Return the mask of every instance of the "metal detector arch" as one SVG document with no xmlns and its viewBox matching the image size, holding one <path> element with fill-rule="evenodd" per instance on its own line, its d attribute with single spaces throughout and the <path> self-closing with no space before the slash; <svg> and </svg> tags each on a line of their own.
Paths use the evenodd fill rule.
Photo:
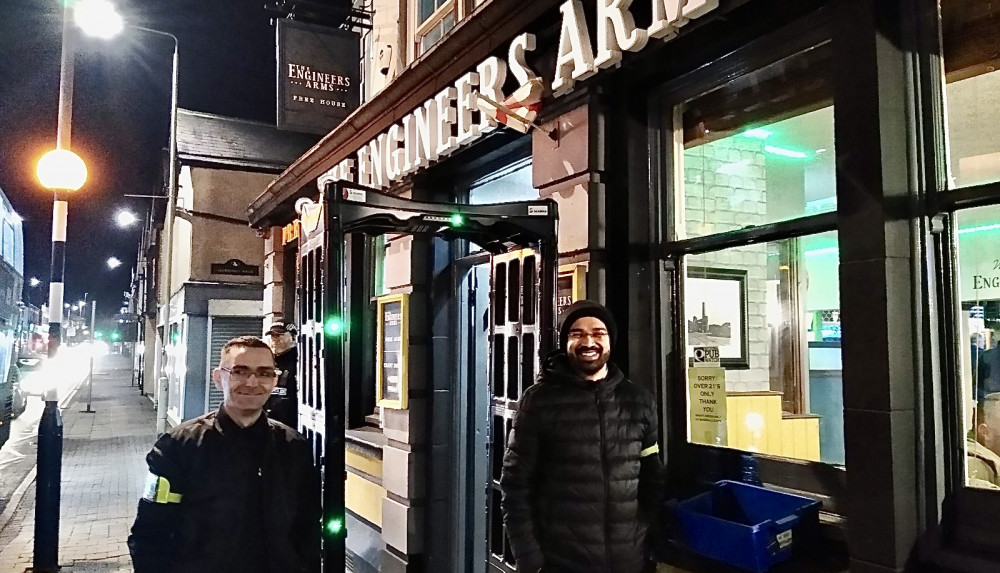
<svg viewBox="0 0 1000 573">
<path fill-rule="evenodd" d="M 322 406 L 311 410 L 316 429 L 320 410 L 324 416 L 323 434 L 310 430 L 305 433 L 312 439 L 317 456 L 323 459 L 324 572 L 345 571 L 345 538 L 343 528 L 345 517 L 345 385 L 347 381 L 347 360 L 343 334 L 352 332 L 344 286 L 347 277 L 345 236 L 349 234 L 379 235 L 389 233 L 436 236 L 446 240 L 465 239 L 480 246 L 493 256 L 524 248 L 536 249 L 541 259 L 538 318 L 541 328 L 537 351 L 543 356 L 554 348 L 556 343 L 555 293 L 558 267 L 558 207 L 552 199 L 510 203 L 478 205 L 413 201 L 349 182 L 330 182 L 325 187 L 318 219 L 307 225 L 303 216 L 300 302 L 303 319 L 300 349 L 300 387 L 304 393 L 306 378 L 313 375 L 323 382 L 316 398 Z M 310 285 L 320 288 L 323 292 L 310 292 Z"/>
</svg>

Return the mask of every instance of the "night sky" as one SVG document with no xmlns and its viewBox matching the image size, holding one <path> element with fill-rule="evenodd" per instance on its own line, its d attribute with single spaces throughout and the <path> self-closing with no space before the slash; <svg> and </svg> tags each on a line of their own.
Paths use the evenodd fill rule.
<svg viewBox="0 0 1000 573">
<path fill-rule="evenodd" d="M 86 186 L 70 197 L 65 278 L 66 302 L 98 298 L 98 316 L 117 312 L 135 266 L 141 222 L 128 229 L 119 229 L 112 218 L 119 208 L 128 208 L 144 220 L 154 200 L 126 198 L 125 194 L 159 195 L 169 125 L 172 41 L 129 29 L 110 41 L 82 38 L 77 50 L 71 148 L 87 162 L 89 174 Z M 0 0 L 0 186 L 24 220 L 25 248 L 25 300 L 40 306 L 47 299 L 50 268 L 52 194 L 40 186 L 34 174 L 38 157 L 55 147 L 63 8 L 60 0 Z M 263 10 L 264 0 L 119 0 L 115 2 L 127 25 L 137 25 L 173 33 L 180 39 L 179 104 L 182 108 L 273 123 L 275 115 L 275 63 L 274 30 L 269 21 L 278 14 Z M 113 255 L 125 264 L 111 271 L 104 262 Z M 38 277 L 43 283 L 35 288 L 28 287 L 29 278 Z"/>
</svg>

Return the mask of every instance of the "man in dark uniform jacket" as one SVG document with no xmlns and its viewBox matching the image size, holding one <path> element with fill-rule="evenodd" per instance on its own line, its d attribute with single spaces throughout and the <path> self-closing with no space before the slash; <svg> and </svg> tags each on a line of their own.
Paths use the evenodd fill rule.
<svg viewBox="0 0 1000 573">
<path fill-rule="evenodd" d="M 298 428 L 297 411 L 298 402 L 297 391 L 297 369 L 298 355 L 296 343 L 296 336 L 297 332 L 294 325 L 279 321 L 272 324 L 266 334 L 266 338 L 274 354 L 277 367 L 281 372 L 277 383 L 265 408 L 270 418 L 280 421 L 293 428 Z"/>
<path fill-rule="evenodd" d="M 181 424 L 160 438 L 147 456 L 149 475 L 128 543 L 136 573 L 317 573 L 320 569 L 321 521 L 319 479 L 307 441 L 288 426 L 269 419 L 262 409 L 278 377 L 272 352 L 262 339 L 248 336 L 232 339 L 222 348 L 220 364 L 213 372 L 213 380 L 225 397 L 219 410 Z"/>
<path fill-rule="evenodd" d="M 582 300 L 565 309 L 560 330 L 561 349 L 546 357 L 537 383 L 528 388 L 520 399 L 504 459 L 501 480 L 503 517 L 512 550 L 520 573 L 636 573 L 653 570 L 645 546 L 647 530 L 657 515 L 662 489 L 662 468 L 659 460 L 657 409 L 651 394 L 626 378 L 609 357 L 616 338 L 616 325 L 608 310 L 596 303 Z"/>
</svg>

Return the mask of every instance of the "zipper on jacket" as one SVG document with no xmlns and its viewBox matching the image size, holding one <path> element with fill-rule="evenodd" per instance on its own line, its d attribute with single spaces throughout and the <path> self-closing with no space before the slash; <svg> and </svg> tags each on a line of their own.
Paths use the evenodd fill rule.
<svg viewBox="0 0 1000 573">
<path fill-rule="evenodd" d="M 605 421 L 603 405 L 597 392 L 594 393 L 599 420 L 601 457 L 605 500 L 604 527 L 605 549 L 606 554 L 605 565 L 610 565 L 611 561 L 610 536 L 609 513 L 610 515 L 610 488 L 607 465 L 607 439 L 605 429 Z"/>
</svg>

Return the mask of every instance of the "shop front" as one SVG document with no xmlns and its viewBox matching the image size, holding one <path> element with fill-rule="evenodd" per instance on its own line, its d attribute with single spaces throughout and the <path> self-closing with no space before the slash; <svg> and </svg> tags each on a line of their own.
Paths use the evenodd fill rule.
<svg viewBox="0 0 1000 573">
<path fill-rule="evenodd" d="M 1000 222 L 993 113 L 1000 11 L 973 2 L 773 1 L 534 2 L 530 5 L 494 0 L 476 9 L 441 41 L 279 177 L 249 208 L 253 226 L 304 225 L 338 180 L 413 201 L 466 206 L 552 199 L 559 211 L 555 297 L 541 300 L 542 254 L 533 248 L 483 249 L 473 241 L 399 232 L 353 235 L 345 245 L 347 305 L 343 310 L 349 383 L 345 384 L 347 549 L 355 570 L 514 571 L 498 510 L 500 461 L 519 393 L 533 381 L 542 347 L 539 310 L 589 298 L 608 304 L 624 334 L 612 356 L 628 375 L 657 396 L 671 498 L 691 495 L 718 479 L 739 478 L 746 453 L 753 456 L 765 485 L 821 500 L 824 550 L 802 562 L 823 570 L 898 571 L 936 565 L 961 570 L 988 569 L 996 546 L 991 508 L 1000 503 L 1000 477 L 971 473 L 979 452 L 993 445 L 993 354 L 1000 309 L 991 235 Z M 328 314 L 309 306 L 330 291 L 303 234 L 297 238 L 300 341 L 323 336 Z M 700 385 L 692 374 L 696 347 L 718 347 L 722 369 L 714 386 Z M 318 428 L 329 414 L 314 402 L 300 409 L 300 428 Z M 323 378 L 316 353 L 301 352 L 300 372 Z"/>
</svg>

